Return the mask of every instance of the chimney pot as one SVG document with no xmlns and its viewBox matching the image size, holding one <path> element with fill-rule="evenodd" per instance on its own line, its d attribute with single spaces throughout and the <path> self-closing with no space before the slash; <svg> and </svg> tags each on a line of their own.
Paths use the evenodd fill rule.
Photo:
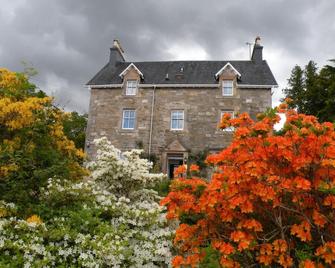
<svg viewBox="0 0 335 268">
<path fill-rule="evenodd" d="M 261 38 L 258 35 L 255 40 L 255 44 L 254 45 L 252 54 L 251 59 L 253 62 L 257 63 L 261 63 L 263 60 L 262 52 L 263 48 L 260 43 Z"/>
<path fill-rule="evenodd" d="M 124 53 L 124 51 L 118 39 L 114 39 L 113 42 L 113 47 L 118 49 L 121 53 Z"/>
<path fill-rule="evenodd" d="M 119 40 L 115 39 L 114 39 L 112 48 L 110 48 L 110 65 L 111 63 L 114 67 L 115 66 L 117 62 L 124 62 L 125 60 L 123 55 L 124 51 L 122 48 L 120 43 Z"/>
</svg>

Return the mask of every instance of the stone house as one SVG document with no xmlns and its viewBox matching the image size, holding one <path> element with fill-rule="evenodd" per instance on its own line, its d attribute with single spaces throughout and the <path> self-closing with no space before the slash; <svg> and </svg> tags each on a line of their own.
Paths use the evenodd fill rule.
<svg viewBox="0 0 335 268">
<path fill-rule="evenodd" d="M 92 142 L 95 138 L 106 136 L 118 149 L 127 150 L 141 146 L 149 156 L 153 155 L 157 156 L 160 162 L 162 171 L 172 177 L 174 167 L 186 161 L 190 153 L 194 154 L 206 150 L 214 153 L 227 146 L 232 139 L 232 129 L 221 130 L 217 127 L 223 113 L 229 113 L 233 116 L 241 112 L 247 112 L 253 117 L 260 112 L 271 106 L 272 89 L 278 85 L 267 63 L 262 56 L 263 48 L 260 44 L 260 38 L 256 38 L 252 55 L 250 60 L 213 61 L 163 61 L 139 62 L 125 61 L 124 52 L 117 39 L 110 50 L 110 58 L 108 62 L 87 84 L 91 92 L 86 144 L 86 151 L 89 157 L 95 157 L 95 149 Z"/>
</svg>

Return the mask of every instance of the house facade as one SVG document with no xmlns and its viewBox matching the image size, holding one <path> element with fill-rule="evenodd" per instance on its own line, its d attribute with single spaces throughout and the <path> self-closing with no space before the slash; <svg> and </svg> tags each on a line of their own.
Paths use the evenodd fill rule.
<svg viewBox="0 0 335 268">
<path fill-rule="evenodd" d="M 139 147 L 143 148 L 148 155 L 155 155 L 160 163 L 162 171 L 172 176 L 174 167 L 186 161 L 190 153 L 196 153 L 206 150 L 214 153 L 225 147 L 230 143 L 233 133 L 231 129 L 222 130 L 217 128 L 223 113 L 229 113 L 233 116 L 242 112 L 246 112 L 253 116 L 271 106 L 272 89 L 278 85 L 267 63 L 262 56 L 263 48 L 260 44 L 260 39 L 256 38 L 251 59 L 242 61 L 171 61 L 137 62 L 126 61 L 121 47 L 118 41 L 114 41 L 113 46 L 110 50 L 110 60 L 87 84 L 91 93 L 86 143 L 86 151 L 89 157 L 94 158 L 96 152 L 93 143 L 94 139 L 105 136 L 118 148 L 124 151 Z"/>
</svg>

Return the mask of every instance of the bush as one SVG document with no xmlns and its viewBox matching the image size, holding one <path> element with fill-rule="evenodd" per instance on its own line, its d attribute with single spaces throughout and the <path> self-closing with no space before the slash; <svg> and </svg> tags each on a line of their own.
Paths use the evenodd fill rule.
<svg viewBox="0 0 335 268">
<path fill-rule="evenodd" d="M 40 202 L 34 206 L 34 214 L 25 219 L 20 218 L 15 205 L 4 202 L 0 203 L 0 267 L 44 267 L 48 266 L 57 267 L 168 267 L 171 259 L 171 240 L 173 233 L 173 229 L 167 225 L 163 209 L 158 202 L 160 198 L 155 191 L 145 188 L 153 185 L 165 177 L 161 174 L 149 174 L 150 162 L 139 158 L 140 151 L 136 150 L 130 152 L 122 153 L 111 145 L 105 138 L 97 141 L 98 152 L 96 161 L 89 164 L 92 174 L 88 181 L 73 182 L 69 180 L 49 179 L 46 187 L 41 189 Z"/>
<path fill-rule="evenodd" d="M 173 265 L 177 267 L 205 263 L 215 263 L 215 257 L 222 267 L 280 266 L 285 267 L 328 267 L 335 264 L 335 149 L 335 138 L 334 125 L 330 123 L 319 123 L 315 117 L 299 114 L 292 110 L 286 110 L 286 103 L 277 108 L 271 109 L 259 116 L 258 121 L 254 122 L 247 114 L 241 114 L 237 119 L 230 119 L 228 115 L 222 119 L 221 128 L 232 126 L 235 128 L 234 139 L 231 145 L 219 153 L 208 157 L 206 162 L 214 167 L 214 173 L 210 182 L 197 178 L 188 179 L 184 178 L 175 180 L 172 184 L 170 194 L 161 202 L 168 207 L 168 218 L 181 220 L 174 241 L 180 254 L 173 259 Z M 274 132 L 273 125 L 280 120 L 276 112 L 286 112 L 286 124 L 280 132 Z"/>
</svg>

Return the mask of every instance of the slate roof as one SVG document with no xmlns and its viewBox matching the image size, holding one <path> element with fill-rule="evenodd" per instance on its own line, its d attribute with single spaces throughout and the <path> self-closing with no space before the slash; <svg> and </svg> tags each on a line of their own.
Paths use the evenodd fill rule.
<svg viewBox="0 0 335 268">
<path fill-rule="evenodd" d="M 122 79 L 119 75 L 129 64 L 134 63 L 137 68 L 143 73 L 144 77 L 140 84 L 215 84 L 219 82 L 215 79 L 215 74 L 225 65 L 230 62 L 235 69 L 241 74 L 241 78 L 238 81 L 239 84 L 250 85 L 278 85 L 266 61 L 255 62 L 250 60 L 248 61 L 167 61 L 147 62 L 118 62 L 115 64 L 107 63 L 86 85 L 97 85 L 120 84 L 122 83 Z M 183 77 L 181 78 L 176 74 L 181 74 L 180 69 L 183 68 Z M 168 81 L 166 77 L 167 72 L 169 76 Z"/>
</svg>

